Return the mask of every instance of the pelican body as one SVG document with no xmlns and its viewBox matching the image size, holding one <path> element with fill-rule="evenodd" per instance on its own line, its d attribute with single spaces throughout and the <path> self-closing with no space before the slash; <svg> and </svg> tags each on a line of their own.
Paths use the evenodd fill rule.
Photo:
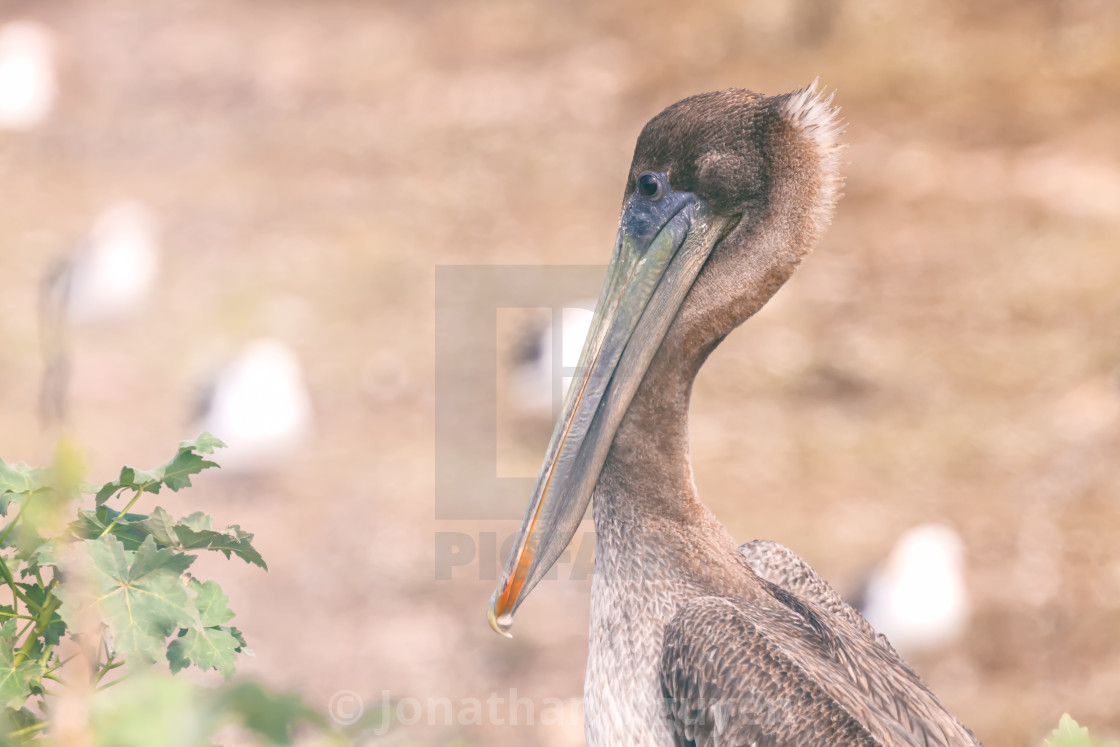
<svg viewBox="0 0 1120 747">
<path fill-rule="evenodd" d="M 518 537 L 489 609 L 491 627 L 508 636 L 517 607 L 565 549 L 593 497 L 597 545 L 590 620 L 590 651 L 585 685 L 587 742 L 592 747 L 745 747 L 749 745 L 978 745 L 890 646 L 799 557 L 777 543 L 758 541 L 739 547 L 697 496 L 689 459 L 687 420 L 692 383 L 702 363 L 724 337 L 758 310 L 790 276 L 831 218 L 839 187 L 837 112 L 813 87 L 773 98 L 738 89 L 697 95 L 672 105 L 648 123 L 639 137 L 627 182 L 616 244 L 573 384 L 569 389 Z"/>
</svg>

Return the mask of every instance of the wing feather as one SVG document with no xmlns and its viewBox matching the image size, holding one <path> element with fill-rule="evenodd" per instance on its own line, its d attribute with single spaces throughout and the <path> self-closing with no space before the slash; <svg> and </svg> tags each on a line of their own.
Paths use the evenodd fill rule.
<svg viewBox="0 0 1120 747">
<path fill-rule="evenodd" d="M 974 736 L 951 716 L 915 673 L 871 626 L 798 556 L 778 543 L 757 541 L 741 547 L 742 554 L 772 594 L 773 603 L 745 603 L 721 597 L 699 597 L 680 608 L 665 629 L 660 676 L 671 727 L 680 747 L 735 747 L 781 745 L 979 745 Z"/>
<path fill-rule="evenodd" d="M 852 607 L 822 578 L 812 568 L 807 562 L 791 550 L 776 542 L 764 540 L 757 540 L 743 545 L 739 549 L 757 575 L 814 605 L 846 620 L 871 638 L 882 638 L 883 644 L 890 646 L 885 637 L 878 636 L 862 616 Z"/>
<path fill-rule="evenodd" d="M 859 746 L 881 745 L 855 716 L 840 705 L 793 660 L 772 642 L 775 635 L 805 633 L 798 621 L 774 615 L 763 623 L 726 598 L 700 597 L 681 608 L 666 628 L 661 665 L 661 683 L 676 747 L 778 747 L 784 745 L 811 747 L 841 744 Z"/>
</svg>

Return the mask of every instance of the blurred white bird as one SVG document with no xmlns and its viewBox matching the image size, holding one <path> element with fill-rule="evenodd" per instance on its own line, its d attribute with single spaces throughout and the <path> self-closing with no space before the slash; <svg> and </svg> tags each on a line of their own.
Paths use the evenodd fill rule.
<svg viewBox="0 0 1120 747">
<path fill-rule="evenodd" d="M 964 576 L 965 559 L 964 544 L 956 531 L 944 525 L 926 524 L 911 528 L 899 538 L 885 562 L 873 569 L 866 582 L 861 599 L 856 600 L 855 605 L 876 631 L 885 635 L 902 655 L 935 649 L 950 644 L 962 635 L 967 625 L 970 607 Z"/>
<path fill-rule="evenodd" d="M 313 424 L 312 407 L 298 357 L 287 345 L 272 339 L 261 339 L 250 344 L 214 377 L 200 399 L 192 429 L 195 433 L 205 430 L 224 441 L 229 448 L 218 452 L 216 459 L 224 469 L 236 472 L 251 472 L 267 470 L 294 453 L 309 440 Z"/>
<path fill-rule="evenodd" d="M 54 68 L 52 34 L 46 27 L 33 21 L 13 21 L 0 26 L 0 129 L 27 130 L 36 127 L 50 114 L 56 95 L 56 78 Z"/>
<path fill-rule="evenodd" d="M 156 222 L 153 212 L 143 204 L 133 201 L 120 201 L 109 206 L 98 215 L 88 238 L 53 271 L 48 281 L 61 296 L 67 319 L 77 323 L 91 323 L 117 320 L 139 310 L 150 294 L 159 269 L 160 258 Z"/>
<path fill-rule="evenodd" d="M 560 366 L 554 366 L 554 321 L 544 325 L 532 325 L 524 330 L 515 348 L 510 383 L 510 393 L 513 404 L 524 414 L 553 417 L 554 401 L 558 405 L 571 383 L 572 376 L 564 376 L 564 372 L 574 370 L 590 327 L 595 301 L 584 301 L 571 306 L 565 306 L 560 315 Z"/>
</svg>

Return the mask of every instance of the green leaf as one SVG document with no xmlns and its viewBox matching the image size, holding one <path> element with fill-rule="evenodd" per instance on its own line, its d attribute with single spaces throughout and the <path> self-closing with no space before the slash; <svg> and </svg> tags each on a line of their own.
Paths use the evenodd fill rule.
<svg viewBox="0 0 1120 747">
<path fill-rule="evenodd" d="M 247 647 L 247 643 L 242 632 L 236 627 L 231 626 L 231 627 L 226 628 L 238 643 L 238 652 L 243 652 L 247 655 L 252 656 L 254 655 L 253 651 Z"/>
<path fill-rule="evenodd" d="M 104 484 L 96 493 L 95 500 L 97 506 L 101 506 L 125 488 L 119 481 L 115 481 Z"/>
<path fill-rule="evenodd" d="M 29 565 L 20 573 L 25 576 L 38 570 L 44 567 L 58 568 L 62 562 L 59 556 L 60 542 L 57 540 L 48 540 L 35 549 L 28 558 Z"/>
<path fill-rule="evenodd" d="M 217 467 L 216 463 L 205 459 L 197 453 L 181 450 L 177 456 L 162 468 L 161 478 L 164 484 L 173 491 L 177 491 L 185 487 L 191 486 L 190 476 L 196 474 L 209 467 Z"/>
<path fill-rule="evenodd" d="M 203 549 L 221 552 L 228 558 L 234 555 L 267 570 L 267 564 L 257 550 L 252 546 L 253 534 L 242 531 L 238 525 L 229 526 L 224 532 L 211 529 L 211 518 L 203 512 L 197 512 L 176 522 L 166 510 L 157 506 L 151 516 L 132 524 L 132 528 L 137 528 L 149 534 L 161 545 L 187 551 Z"/>
<path fill-rule="evenodd" d="M 200 436 L 192 441 L 184 441 L 180 443 L 176 456 L 170 461 L 154 471 L 167 486 L 173 491 L 177 491 L 185 487 L 191 487 L 190 476 L 210 467 L 218 467 L 217 463 L 204 459 L 200 454 L 212 454 L 215 448 L 222 448 L 226 445 L 219 439 L 204 431 Z"/>
<path fill-rule="evenodd" d="M 150 516 L 130 513 L 122 515 L 106 506 L 101 506 L 95 511 L 79 510 L 78 519 L 70 524 L 71 534 L 82 539 L 95 539 L 101 535 L 105 528 L 115 521 L 111 533 L 121 539 L 126 549 L 135 550 L 149 535 L 161 546 L 182 550 L 209 550 L 221 552 L 228 558 L 235 555 L 250 563 L 267 570 L 267 564 L 252 544 L 253 534 L 242 530 L 235 524 L 222 531 L 210 529 L 211 519 L 205 513 L 197 512 L 176 522 L 166 510 L 157 506 Z"/>
<path fill-rule="evenodd" d="M 172 516 L 162 507 L 157 506 L 149 517 L 138 523 L 146 531 L 159 543 L 165 546 L 180 547 L 179 539 L 175 533 L 174 527 L 176 523 Z"/>
<path fill-rule="evenodd" d="M 325 719 L 309 707 L 296 695 L 274 693 L 255 683 L 238 683 L 215 694 L 223 707 L 238 715 L 246 727 L 276 744 L 292 744 L 291 732 L 298 723 L 305 722 L 319 726 L 325 726 Z"/>
<path fill-rule="evenodd" d="M 127 466 L 122 468 L 121 475 L 119 479 L 121 483 L 146 492 L 158 493 L 161 480 L 161 476 L 158 468 L 154 470 L 140 470 Z"/>
<path fill-rule="evenodd" d="M 220 628 L 188 628 L 184 635 L 173 640 L 167 648 L 167 657 L 172 673 L 176 673 L 193 664 L 202 670 L 216 669 L 227 679 L 232 677 L 235 670 L 238 642 L 232 634 Z"/>
<path fill-rule="evenodd" d="M 15 655 L 17 627 L 15 620 L 9 620 L 0 627 L 0 704 L 7 708 L 19 709 L 31 694 L 31 687 L 40 681 L 43 669 L 35 660 L 25 660 L 16 665 Z"/>
<path fill-rule="evenodd" d="M 267 565 L 262 556 L 251 544 L 254 534 L 242 531 L 238 525 L 229 526 L 226 532 L 211 530 L 196 531 L 182 523 L 174 526 L 183 550 L 204 549 L 222 552 L 228 559 L 233 553 L 248 563 L 256 565 L 267 571 Z"/>
<path fill-rule="evenodd" d="M 193 578 L 190 585 L 195 597 L 194 602 L 199 614 L 200 624 L 204 627 L 212 627 L 221 625 L 233 619 L 234 614 L 228 605 L 228 598 L 217 583 L 213 581 L 200 582 Z"/>
<path fill-rule="evenodd" d="M 1061 717 L 1058 728 L 1044 741 L 1043 747 L 1105 747 L 1104 743 L 1092 738 L 1087 728 L 1082 727 L 1067 713 Z"/>
<path fill-rule="evenodd" d="M 122 514 L 106 506 L 100 506 L 94 511 L 83 509 L 78 510 L 78 519 L 69 525 L 70 532 L 79 539 L 98 539 L 109 525 L 114 524 L 109 533 L 119 538 L 127 550 L 136 550 L 149 534 L 140 524 L 150 517 L 142 514 L 130 513 Z"/>
<path fill-rule="evenodd" d="M 150 471 L 138 470 L 132 467 L 127 466 L 123 467 L 117 480 L 103 485 L 96 495 L 96 504 L 100 506 L 121 491 L 128 489 L 140 492 L 158 493 L 161 486 L 161 480 L 157 470 Z"/>
<path fill-rule="evenodd" d="M 24 463 L 7 464 L 0 458 L 0 492 L 27 494 L 50 487 L 52 483 L 52 477 L 50 468 L 41 468 L 31 467 Z"/>
<path fill-rule="evenodd" d="M 90 705 L 90 734 L 93 747 L 148 747 L 155 744 L 164 747 L 195 747 L 211 744 L 210 737 L 218 726 L 219 713 L 205 706 L 199 697 L 205 692 L 193 684 L 180 678 L 148 674 L 125 677 L 119 684 L 95 694 Z"/>
<path fill-rule="evenodd" d="M 194 557 L 168 549 L 157 549 L 153 538 L 149 537 L 142 544 L 133 556 L 133 561 L 129 571 L 128 581 L 133 581 L 145 575 L 155 572 L 167 570 L 173 572 L 177 579 L 193 563 Z"/>
<path fill-rule="evenodd" d="M 48 603 L 55 603 L 55 595 L 36 583 L 17 583 L 16 584 L 24 594 L 30 600 L 41 609 L 46 607 Z M 66 630 L 66 625 L 55 609 L 40 636 L 49 645 L 57 645 Z M 42 651 L 42 647 L 37 645 L 32 649 L 33 653 Z"/>
<path fill-rule="evenodd" d="M 226 444 L 218 438 L 205 431 L 203 431 L 197 438 L 191 441 L 181 441 L 178 447 L 180 451 L 189 450 L 207 454 L 212 454 L 216 448 L 226 448 Z"/>
<path fill-rule="evenodd" d="M 138 470 L 132 467 L 123 467 L 117 480 L 103 485 L 97 492 L 96 503 L 100 506 L 121 491 L 126 489 L 141 492 L 158 493 L 163 485 L 174 491 L 191 486 L 190 477 L 210 467 L 218 467 L 216 463 L 203 458 L 200 453 L 210 454 L 216 448 L 226 446 L 220 440 L 204 432 L 195 440 L 181 442 L 175 456 L 163 465 L 151 470 Z"/>
<path fill-rule="evenodd" d="M 6 516 L 8 509 L 12 503 L 23 504 L 28 497 L 39 492 L 49 490 L 52 485 L 52 471 L 48 468 L 39 468 L 31 467 L 24 463 L 7 464 L 0 458 L 0 516 Z"/>
<path fill-rule="evenodd" d="M 100 515 L 102 509 L 100 508 L 95 511 L 84 509 L 79 509 L 77 519 L 69 524 L 69 528 L 72 534 L 79 539 L 96 539 L 106 527 L 108 522 L 104 521 Z"/>
<path fill-rule="evenodd" d="M 127 657 L 130 663 L 148 663 L 163 658 L 168 637 L 178 629 L 198 625 L 198 613 L 180 577 L 195 558 L 169 549 L 157 549 L 153 538 L 147 537 L 135 552 L 127 550 L 121 540 L 111 534 L 97 539 L 84 540 L 81 547 L 90 565 L 88 583 L 64 585 L 58 594 L 63 602 L 60 612 L 62 619 L 74 630 L 83 610 L 93 609 L 112 631 L 115 648 Z"/>
<path fill-rule="evenodd" d="M 204 512 L 198 511 L 184 518 L 180 519 L 179 523 L 184 525 L 193 531 L 199 532 L 211 529 L 211 517 Z"/>
<path fill-rule="evenodd" d="M 0 744 L 6 744 L 2 738 L 22 729 L 26 729 L 41 723 L 42 719 L 37 717 L 27 707 L 17 709 L 5 708 L 0 709 Z M 35 744 L 34 740 L 29 744 Z"/>
<path fill-rule="evenodd" d="M 221 625 L 235 617 L 228 605 L 228 599 L 217 583 L 213 581 L 200 582 L 192 578 L 190 587 L 198 613 L 199 624 L 182 632 L 168 645 L 167 656 L 172 672 L 176 673 L 192 663 L 201 670 L 216 669 L 228 679 L 233 675 L 236 663 L 236 654 L 244 644 L 244 638 Z"/>
<path fill-rule="evenodd" d="M 46 539 L 39 533 L 35 524 L 30 521 L 20 521 L 4 540 L 2 547 L 14 547 L 16 551 L 16 557 L 20 560 L 26 560 L 33 556 L 40 546 L 46 543 Z"/>
<path fill-rule="evenodd" d="M 123 679 L 121 683 L 95 693 L 90 704 L 90 747 L 197 747 L 211 744 L 220 728 L 229 739 L 228 726 L 235 725 L 235 735 L 244 737 L 235 741 L 266 745 L 291 745 L 296 726 L 307 724 L 317 728 L 325 738 L 312 743 L 340 745 L 347 743 L 330 732 L 326 720 L 307 706 L 298 696 L 274 693 L 255 683 L 241 683 L 213 688 L 202 688 L 181 678 L 145 673 Z"/>
</svg>

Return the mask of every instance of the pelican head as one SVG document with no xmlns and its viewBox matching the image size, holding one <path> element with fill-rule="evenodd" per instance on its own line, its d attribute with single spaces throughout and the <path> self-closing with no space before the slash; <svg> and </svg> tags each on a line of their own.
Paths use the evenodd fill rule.
<svg viewBox="0 0 1120 747">
<path fill-rule="evenodd" d="M 674 104 L 651 120 L 640 134 L 626 184 L 618 232 L 608 270 L 576 372 L 553 433 L 524 520 L 488 613 L 491 627 L 508 636 L 516 609 L 564 550 L 585 513 L 615 437 L 639 389 L 645 388 L 642 401 L 688 398 L 696 371 L 722 338 L 762 306 L 785 281 L 829 221 L 839 188 L 836 111 L 814 86 L 785 96 L 767 97 L 740 88 L 697 95 Z M 651 448 L 657 448 L 657 428 L 646 427 Z"/>
</svg>

